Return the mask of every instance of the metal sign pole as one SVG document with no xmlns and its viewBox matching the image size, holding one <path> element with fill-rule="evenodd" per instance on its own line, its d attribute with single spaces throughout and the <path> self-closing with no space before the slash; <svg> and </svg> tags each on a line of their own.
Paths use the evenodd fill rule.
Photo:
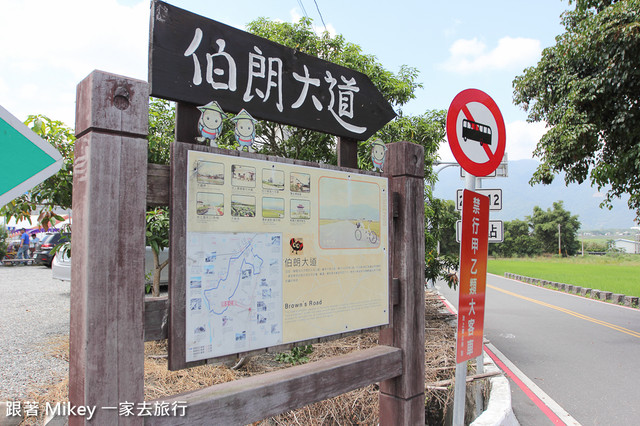
<svg viewBox="0 0 640 426">
<path fill-rule="evenodd" d="M 464 425 L 465 406 L 466 394 L 466 384 L 467 362 L 466 361 L 456 364 L 455 382 L 454 391 L 453 426 L 460 426 Z M 476 177 L 467 172 L 465 179 L 465 189 L 475 191 L 476 187 Z M 460 283 L 458 287 L 460 291 Z"/>
</svg>

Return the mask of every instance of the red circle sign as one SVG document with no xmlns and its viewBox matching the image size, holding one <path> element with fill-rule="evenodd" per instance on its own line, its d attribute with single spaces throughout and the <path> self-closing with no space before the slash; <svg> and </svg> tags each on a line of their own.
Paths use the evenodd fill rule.
<svg viewBox="0 0 640 426">
<path fill-rule="evenodd" d="M 463 169 L 474 176 L 486 176 L 493 172 L 500 164 L 504 155 L 506 143 L 506 134 L 504 121 L 501 113 L 497 105 L 489 95 L 477 89 L 468 89 L 459 93 L 453 100 L 447 113 L 446 128 L 449 144 L 455 158 Z"/>
</svg>

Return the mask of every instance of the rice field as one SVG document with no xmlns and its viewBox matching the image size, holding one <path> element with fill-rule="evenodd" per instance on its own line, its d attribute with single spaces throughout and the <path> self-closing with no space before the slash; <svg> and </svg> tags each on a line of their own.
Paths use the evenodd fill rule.
<svg viewBox="0 0 640 426">
<path fill-rule="evenodd" d="M 488 259 L 488 272 L 498 275 L 503 276 L 505 272 L 509 272 L 525 276 L 607 291 L 632 296 L 640 296 L 640 255 L 621 255 L 619 256 L 580 256 L 569 258 L 546 257 L 530 258 L 496 259 Z"/>
</svg>

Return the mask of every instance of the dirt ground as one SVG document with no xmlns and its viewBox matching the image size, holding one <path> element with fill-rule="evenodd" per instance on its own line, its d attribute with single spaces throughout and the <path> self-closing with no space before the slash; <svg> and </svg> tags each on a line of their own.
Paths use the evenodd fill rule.
<svg viewBox="0 0 640 426">
<path fill-rule="evenodd" d="M 145 401 L 203 388 L 212 385 L 288 367 L 288 363 L 276 360 L 276 354 L 265 354 L 250 358 L 244 366 L 237 370 L 220 365 L 208 365 L 180 371 L 167 371 L 167 352 L 166 341 L 145 343 Z M 447 406 L 453 398 L 453 386 L 449 384 L 443 385 L 443 381 L 452 380 L 455 374 L 455 329 L 452 321 L 455 317 L 445 311 L 438 295 L 427 290 L 425 297 L 425 328 L 426 332 L 425 347 L 425 364 L 426 368 L 425 387 L 425 405 L 427 424 L 441 424 Z M 254 423 L 260 425 L 378 425 L 378 384 L 373 384 L 340 396 Z M 313 345 L 313 351 L 306 355 L 310 362 L 367 348 L 377 345 L 378 333 L 366 333 L 328 342 Z M 47 403 L 64 402 L 68 400 L 68 378 L 63 378 L 60 382 L 42 390 L 34 391 L 29 397 L 29 401 L 38 401 L 42 407 Z M 68 336 L 61 336 L 51 342 L 51 355 L 68 361 Z M 44 422 L 42 415 L 38 418 L 32 417 L 25 418 L 21 425 L 38 425 Z M 282 358 L 293 358 L 285 354 Z"/>
</svg>

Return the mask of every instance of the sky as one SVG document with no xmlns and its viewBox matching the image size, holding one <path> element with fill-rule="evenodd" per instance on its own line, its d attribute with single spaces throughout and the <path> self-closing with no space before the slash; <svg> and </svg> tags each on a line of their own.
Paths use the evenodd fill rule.
<svg viewBox="0 0 640 426">
<path fill-rule="evenodd" d="M 397 73 L 402 65 L 418 68 L 418 80 L 424 87 L 416 92 L 416 98 L 403 107 L 404 115 L 417 115 L 433 109 L 447 109 L 457 93 L 468 88 L 481 89 L 495 100 L 505 120 L 507 137 L 506 150 L 510 161 L 531 158 L 534 146 L 546 129 L 543 123 L 526 123 L 526 112 L 512 104 L 512 82 L 525 68 L 536 64 L 544 48 L 554 45 L 556 36 L 562 33 L 561 13 L 572 7 L 566 0 L 542 0 L 534 3 L 521 0 L 452 0 L 447 2 L 427 0 L 396 0 L 392 2 L 373 0 L 224 0 L 168 0 L 170 4 L 240 29 L 259 16 L 292 23 L 305 15 L 313 19 L 315 27 L 345 36 L 346 40 L 362 47 L 364 53 L 372 55 L 388 70 Z M 42 114 L 75 127 L 75 93 L 77 84 L 95 69 L 144 80 L 148 78 L 149 0 L 0 0 L 0 105 L 23 122 L 29 114 Z M 448 146 L 444 143 L 440 153 L 443 161 L 454 161 Z"/>
</svg>

